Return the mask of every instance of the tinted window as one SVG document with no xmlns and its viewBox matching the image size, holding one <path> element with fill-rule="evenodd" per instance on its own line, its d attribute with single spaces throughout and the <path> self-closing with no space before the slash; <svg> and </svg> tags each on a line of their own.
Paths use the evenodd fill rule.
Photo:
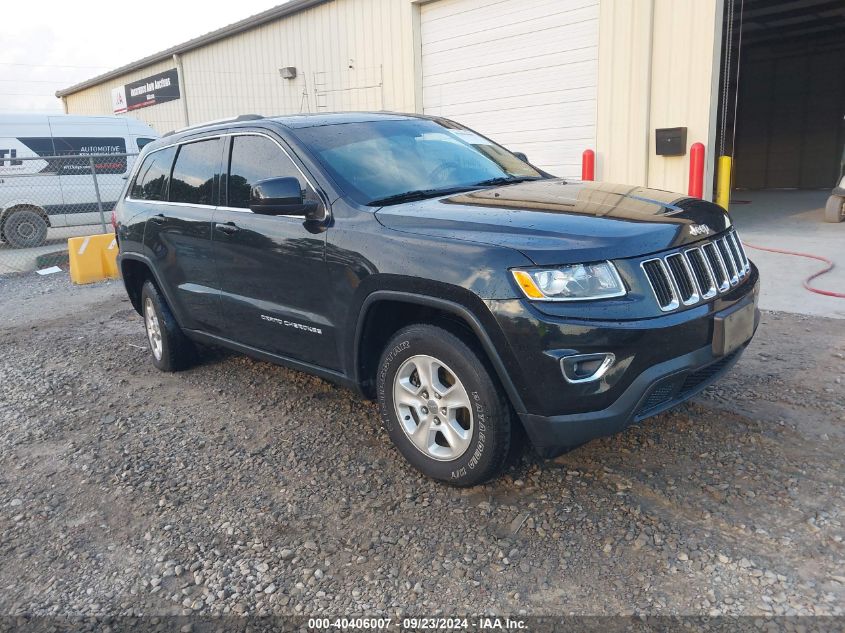
<svg viewBox="0 0 845 633">
<path fill-rule="evenodd" d="M 143 137 L 138 137 L 136 140 L 138 150 L 142 149 L 148 144 L 154 141 L 156 139 Z"/>
<path fill-rule="evenodd" d="M 468 190 L 492 180 L 519 180 L 543 178 L 541 173 L 500 146 L 468 129 L 450 126 L 446 123 L 424 119 L 388 120 L 318 126 L 298 129 L 294 132 L 317 156 L 324 167 L 352 198 L 363 204 L 379 204 L 377 200 L 414 191 L 443 191 L 464 188 Z"/>
<path fill-rule="evenodd" d="M 250 188 L 258 181 L 271 178 L 295 177 L 301 180 L 300 173 L 294 164 L 275 142 L 265 137 L 257 136 L 235 136 L 232 140 L 228 186 L 228 206 L 238 208 L 249 208 Z"/>
<path fill-rule="evenodd" d="M 214 186 L 220 161 L 220 139 L 212 139 L 182 145 L 179 150 L 174 167 L 171 181 L 169 199 L 173 202 L 210 205 L 215 204 L 214 193 Z"/>
<path fill-rule="evenodd" d="M 144 200 L 166 200 L 167 194 L 167 186 L 175 152 L 175 148 L 171 147 L 149 154 L 145 159 L 137 175 L 131 191 L 132 198 Z"/>
</svg>

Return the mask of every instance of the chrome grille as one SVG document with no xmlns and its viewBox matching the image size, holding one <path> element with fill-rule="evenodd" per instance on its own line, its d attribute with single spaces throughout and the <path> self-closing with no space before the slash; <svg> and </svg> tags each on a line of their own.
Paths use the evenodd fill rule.
<svg viewBox="0 0 845 633">
<path fill-rule="evenodd" d="M 719 292 L 712 272 L 704 254 L 701 248 L 694 248 L 686 251 L 685 254 L 695 277 L 698 287 L 702 293 L 701 298 L 706 300 L 712 298 Z"/>
<path fill-rule="evenodd" d="M 666 312 L 674 310 L 682 305 L 689 306 L 708 300 L 738 284 L 750 273 L 751 266 L 738 235 L 732 230 L 723 236 L 694 247 L 665 256 L 644 261 L 641 265 L 661 310 Z"/>
<path fill-rule="evenodd" d="M 743 273 L 747 273 L 750 269 L 750 264 L 741 241 L 735 232 L 732 232 L 729 236 L 734 246 L 734 250 Z"/>
<path fill-rule="evenodd" d="M 716 246 L 721 257 L 725 265 L 731 285 L 735 285 L 738 283 L 739 279 L 736 265 L 727 245 L 727 240 L 723 238 L 715 241 Z"/>
<path fill-rule="evenodd" d="M 662 310 L 668 311 L 677 308 L 679 304 L 673 285 L 670 280 L 670 276 L 665 264 L 662 259 L 654 259 L 643 263 L 642 266 L 651 284 L 659 305 Z"/>
<path fill-rule="evenodd" d="M 719 252 L 714 243 L 708 243 L 701 247 L 706 256 L 707 262 L 714 277 L 717 283 L 717 289 L 720 293 L 726 291 L 730 286 L 727 270 Z"/>
<path fill-rule="evenodd" d="M 666 262 L 673 279 L 675 281 L 681 302 L 685 305 L 691 305 L 698 302 L 699 296 L 696 284 L 683 254 L 677 253 L 666 257 Z"/>
</svg>

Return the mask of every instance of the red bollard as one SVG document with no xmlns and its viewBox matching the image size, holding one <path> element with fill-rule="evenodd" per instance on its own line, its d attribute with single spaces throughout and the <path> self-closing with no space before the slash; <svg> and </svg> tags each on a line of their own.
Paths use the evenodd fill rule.
<svg viewBox="0 0 845 633">
<path fill-rule="evenodd" d="M 582 181 L 595 181 L 595 155 L 594 150 L 588 149 L 583 152 L 582 159 Z"/>
<path fill-rule="evenodd" d="M 690 149 L 690 160 L 689 183 L 688 194 L 692 197 L 699 198 L 703 197 L 704 176 L 705 164 L 705 148 L 703 144 L 697 142 L 692 145 Z"/>
</svg>

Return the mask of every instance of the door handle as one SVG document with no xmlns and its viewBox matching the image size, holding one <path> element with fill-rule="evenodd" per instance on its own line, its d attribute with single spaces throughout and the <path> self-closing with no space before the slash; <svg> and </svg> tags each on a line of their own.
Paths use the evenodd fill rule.
<svg viewBox="0 0 845 633">
<path fill-rule="evenodd" d="M 163 214 L 159 214 L 149 218 L 149 221 L 155 224 L 160 225 L 164 224 L 166 220 L 165 216 Z"/>
<path fill-rule="evenodd" d="M 219 231 L 225 234 L 230 235 L 234 234 L 240 231 L 240 228 L 233 223 L 224 223 L 226 224 L 216 223 L 215 228 Z"/>
</svg>

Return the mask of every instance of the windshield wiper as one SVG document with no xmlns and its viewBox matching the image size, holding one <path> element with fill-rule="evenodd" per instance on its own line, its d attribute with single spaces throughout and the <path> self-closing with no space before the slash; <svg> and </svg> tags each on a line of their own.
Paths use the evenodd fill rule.
<svg viewBox="0 0 845 633">
<path fill-rule="evenodd" d="M 442 189 L 427 189 L 413 190 L 377 199 L 366 202 L 367 206 L 386 206 L 419 200 L 462 192 L 470 191 L 481 187 L 502 185 L 541 179 L 543 177 L 500 177 L 487 180 L 474 184 Z"/>
<path fill-rule="evenodd" d="M 469 186 L 463 186 L 461 187 L 455 187 L 444 189 L 434 189 L 414 190 L 388 196 L 366 202 L 367 206 L 386 206 L 419 200 L 466 191 L 475 187 Z"/>
<path fill-rule="evenodd" d="M 499 177 L 486 180 L 475 184 L 476 187 L 503 185 L 542 179 L 542 177 L 527 177 Z"/>
</svg>

